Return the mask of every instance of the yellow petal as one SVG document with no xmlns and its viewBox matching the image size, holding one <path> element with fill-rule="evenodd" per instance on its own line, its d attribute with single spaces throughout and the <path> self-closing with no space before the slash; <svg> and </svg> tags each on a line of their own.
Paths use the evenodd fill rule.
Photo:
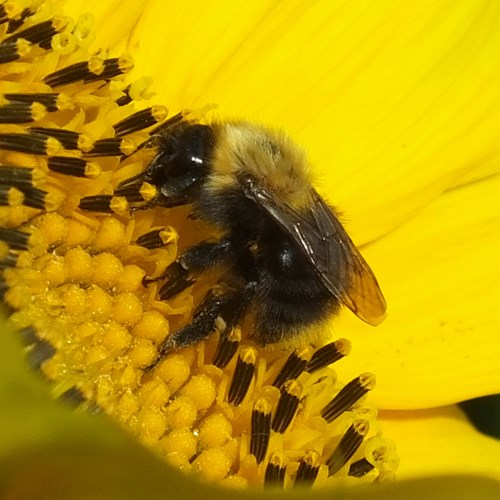
<svg viewBox="0 0 500 500">
<path fill-rule="evenodd" d="M 76 19 L 81 15 L 88 12 L 95 18 L 96 38 L 93 45 L 96 50 L 103 49 L 111 49 L 113 55 L 120 55 L 125 49 L 126 43 L 129 36 L 141 14 L 148 4 L 148 0 L 124 0 L 120 1 L 110 0 L 97 1 L 93 0 L 69 0 L 65 5 L 65 14 Z"/>
<path fill-rule="evenodd" d="M 354 373 L 367 370 L 377 374 L 377 387 L 373 394 L 382 408 L 419 408 L 443 405 L 478 396 L 500 392 L 500 353 L 498 305 L 500 301 L 500 262 L 498 258 L 500 227 L 500 206 L 498 199 L 500 176 L 448 192 L 426 208 L 414 219 L 366 249 L 365 255 L 376 271 L 389 305 L 387 320 L 376 329 L 370 329 L 346 314 L 339 321 L 336 330 L 353 340 L 353 353 L 345 361 L 346 368 Z"/>
<path fill-rule="evenodd" d="M 129 48 L 136 58 L 136 75 L 153 74 L 159 100 L 174 109 L 216 103 L 221 116 L 235 116 L 264 121 L 287 129 L 307 147 L 319 175 L 322 191 L 349 216 L 352 234 L 358 242 L 367 242 L 396 227 L 449 186 L 459 184 L 464 175 L 481 178 L 499 170 L 500 90 L 500 3 L 478 1 L 453 3 L 380 1 L 338 2 L 229 2 L 221 1 L 170 4 L 154 0 L 145 11 L 130 40 Z"/>
<path fill-rule="evenodd" d="M 397 475 L 399 480 L 422 477 L 451 474 L 475 474 L 500 480 L 500 440 L 488 437 L 475 430 L 461 410 L 454 406 L 450 406 L 436 409 L 416 411 L 392 411 L 380 412 L 385 432 L 395 440 L 401 460 Z"/>
</svg>

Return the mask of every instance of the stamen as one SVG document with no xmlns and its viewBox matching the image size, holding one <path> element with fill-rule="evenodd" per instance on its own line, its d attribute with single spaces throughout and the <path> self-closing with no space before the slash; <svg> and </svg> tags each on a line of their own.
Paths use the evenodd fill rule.
<svg viewBox="0 0 500 500">
<path fill-rule="evenodd" d="M 178 237 L 177 232 L 170 226 L 166 226 L 149 232 L 142 235 L 136 240 L 136 244 L 145 248 L 150 249 L 162 248 L 171 243 L 175 242 Z"/>
<path fill-rule="evenodd" d="M 32 368 L 38 371 L 44 363 L 53 357 L 56 352 L 55 347 L 48 341 L 37 336 L 36 333 L 28 331 L 24 339 L 27 346 L 28 360 Z M 28 338 L 32 341 L 28 343 Z"/>
<path fill-rule="evenodd" d="M 241 328 L 234 328 L 226 335 L 221 334 L 217 347 L 216 351 L 213 358 L 212 363 L 215 366 L 222 369 L 228 364 L 236 353 L 239 343 L 241 340 Z"/>
<path fill-rule="evenodd" d="M 13 206 L 23 205 L 37 209 L 42 209 L 47 208 L 46 203 L 46 198 L 47 192 L 33 187 L 18 188 L 13 188 L 6 186 L 0 189 L 0 205 Z M 16 192 L 21 195 L 17 201 L 12 201 L 12 196 Z M 6 193 L 3 192 L 3 188 L 7 189 Z"/>
<path fill-rule="evenodd" d="M 124 95 L 115 100 L 116 104 L 121 107 L 126 105 L 130 103 L 133 99 L 130 95 L 130 90 L 131 86 L 129 85 L 122 91 Z"/>
<path fill-rule="evenodd" d="M 130 139 L 114 138 L 108 138 L 106 139 L 102 139 L 95 141 L 92 149 L 86 153 L 87 157 L 119 156 L 126 155 L 127 156 L 133 153 L 136 149 L 135 145 Z"/>
<path fill-rule="evenodd" d="M 48 159 L 47 165 L 50 170 L 66 175 L 77 177 L 83 177 L 93 179 L 98 177 L 101 173 L 101 168 L 96 162 L 88 162 L 81 158 L 58 156 L 53 156 Z"/>
<path fill-rule="evenodd" d="M 133 184 L 127 186 L 119 187 L 115 192 L 115 196 L 122 196 L 126 198 L 128 202 L 134 203 L 138 203 L 146 201 L 142 193 L 145 189 L 147 192 L 147 188 L 150 184 L 145 182 L 140 184 L 139 183 Z"/>
<path fill-rule="evenodd" d="M 25 20 L 30 17 L 34 15 L 35 11 L 34 13 L 30 8 L 24 8 L 21 13 L 14 17 L 11 17 L 8 24 L 7 33 L 11 33 L 15 31 L 20 27 L 21 27 Z"/>
<path fill-rule="evenodd" d="M 103 69 L 101 73 L 97 74 L 93 74 L 84 79 L 85 83 L 102 80 L 107 80 L 126 73 L 133 68 L 133 63 L 131 59 L 124 57 L 118 58 L 112 58 L 104 60 Z"/>
<path fill-rule="evenodd" d="M 180 112 L 170 118 L 153 129 L 150 133 L 151 136 L 157 135 L 163 131 L 164 131 L 178 123 L 183 120 L 186 116 L 186 115 L 190 113 L 183 111 L 185 112 Z"/>
<path fill-rule="evenodd" d="M 352 477 L 361 478 L 374 469 L 374 465 L 373 465 L 365 458 L 363 458 L 355 462 L 350 465 L 348 475 Z"/>
<path fill-rule="evenodd" d="M 320 457 L 318 453 L 314 450 L 309 452 L 301 459 L 299 463 L 299 467 L 294 482 L 294 486 L 312 486 L 319 472 L 320 466 Z"/>
<path fill-rule="evenodd" d="M 267 453 L 271 431 L 271 404 L 264 398 L 260 398 L 255 402 L 252 413 L 251 422 L 251 432 L 250 453 L 254 455 L 258 464 L 260 464 L 264 459 Z"/>
<path fill-rule="evenodd" d="M 28 123 L 42 119 L 46 113 L 46 108 L 39 103 L 14 103 L 0 106 L 0 123 L 7 124 L 5 123 L 15 124 Z"/>
<path fill-rule="evenodd" d="M 55 87 L 65 85 L 81 81 L 85 83 L 102 80 L 106 80 L 125 73 L 132 68 L 132 62 L 126 58 L 115 58 L 104 60 L 98 57 L 94 57 L 86 61 L 73 64 L 65 68 L 56 71 L 46 76 L 43 80 L 48 86 Z"/>
<path fill-rule="evenodd" d="M 10 186 L 0 186 L 0 206 L 9 206 L 13 207 L 22 205 L 24 198 L 22 192 L 18 189 L 14 187 Z"/>
<path fill-rule="evenodd" d="M 129 206 L 127 201 L 125 198 L 111 195 L 95 195 L 81 198 L 79 206 L 82 210 L 92 211 L 104 213 L 108 213 L 125 214 L 127 211 Z"/>
<path fill-rule="evenodd" d="M 79 206 L 82 210 L 92 211 L 106 213 L 111 213 L 111 203 L 114 195 L 95 195 L 81 198 Z"/>
<path fill-rule="evenodd" d="M 134 185 L 140 184 L 142 181 L 143 177 L 143 173 L 140 173 L 136 175 L 128 178 L 122 181 L 118 184 L 118 190 L 114 192 L 118 193 L 120 189 Z"/>
<path fill-rule="evenodd" d="M 311 350 L 308 348 L 300 352 L 292 352 L 283 366 L 272 385 L 280 389 L 284 383 L 288 380 L 296 378 L 304 371 L 308 363 L 308 361 L 311 357 Z"/>
<path fill-rule="evenodd" d="M 327 344 L 314 353 L 307 365 L 305 370 L 309 373 L 312 373 L 325 367 L 341 359 L 345 356 L 349 354 L 351 347 L 351 343 L 346 339 L 339 339 L 337 341 Z"/>
<path fill-rule="evenodd" d="M 322 409 L 321 416 L 329 423 L 338 418 L 343 413 L 348 410 L 362 397 L 375 386 L 375 376 L 370 373 L 365 373 L 354 379 L 343 387 L 339 393 Z"/>
<path fill-rule="evenodd" d="M 16 333 L 18 333 L 22 343 L 25 346 L 29 346 L 35 343 L 36 342 L 38 342 L 39 338 L 33 326 L 29 326 L 21 329 Z"/>
<path fill-rule="evenodd" d="M 329 476 L 333 475 L 343 467 L 355 453 L 361 444 L 369 429 L 369 423 L 365 420 L 355 420 L 344 435 L 328 460 L 327 464 L 329 471 Z"/>
<path fill-rule="evenodd" d="M 48 137 L 29 134 L 17 133 L 2 133 L 0 136 L 0 149 L 10 150 L 25 153 L 37 155 L 53 155 L 58 153 L 62 148 L 60 143 L 56 139 Z"/>
<path fill-rule="evenodd" d="M 66 20 L 61 17 L 55 17 L 49 20 L 44 21 L 12 35 L 4 39 L 2 43 L 8 43 L 17 41 L 19 39 L 24 39 L 34 44 L 37 44 L 41 47 L 47 49 L 50 47 L 50 41 L 55 34 L 63 30 L 66 26 Z"/>
<path fill-rule="evenodd" d="M 0 260 L 0 269 L 11 268 L 12 268 L 16 267 L 19 257 L 20 256 L 16 253 L 10 252 L 5 256 L 4 256 L 2 260 Z"/>
<path fill-rule="evenodd" d="M 46 84 L 52 87 L 55 87 L 81 81 L 98 71 L 102 71 L 103 62 L 101 58 L 94 57 L 86 61 L 76 63 L 54 72 L 46 76 L 43 80 Z"/>
<path fill-rule="evenodd" d="M 283 455 L 279 452 L 274 452 L 271 457 L 266 468 L 264 481 L 264 485 L 267 487 L 271 486 L 278 487 L 283 487 L 284 483 L 286 468 Z"/>
<path fill-rule="evenodd" d="M 0 227 L 0 241 L 4 241 L 11 249 L 16 250 L 27 250 L 30 234 L 16 229 L 12 229 L 4 228 Z"/>
<path fill-rule="evenodd" d="M 14 166 L 0 165 L 0 184 L 11 186 L 26 187 L 32 187 L 33 183 L 33 169 L 29 168 Z"/>
<path fill-rule="evenodd" d="M 7 44 L 0 44 L 0 63 L 6 63 L 15 61 L 25 56 L 30 52 L 31 48 L 31 44 L 25 40 L 21 39 Z"/>
<path fill-rule="evenodd" d="M 55 138 L 62 144 L 65 149 L 75 150 L 79 149 L 80 134 L 76 132 L 70 130 L 54 128 L 38 127 L 32 127 L 27 130 L 31 133 L 42 135 Z"/>
<path fill-rule="evenodd" d="M 0 4 L 0 24 L 3 24 L 9 21 L 9 15 L 6 9 L 6 7 L 4 3 Z"/>
<path fill-rule="evenodd" d="M 56 93 L 6 93 L 3 97 L 9 101 L 29 103 L 37 102 L 42 104 L 46 107 L 49 112 L 54 112 L 59 110 L 61 105 L 60 100 L 64 101 L 64 98 L 61 98 L 62 94 Z"/>
<path fill-rule="evenodd" d="M 77 407 L 83 404 L 87 401 L 85 396 L 81 390 L 74 386 L 67 390 L 59 396 L 59 400 L 73 407 Z"/>
<path fill-rule="evenodd" d="M 158 195 L 158 191 L 156 187 L 156 186 L 147 182 L 143 182 L 139 190 L 139 192 L 141 196 L 144 201 L 148 202 L 154 199 Z"/>
<path fill-rule="evenodd" d="M 284 384 L 273 420 L 272 425 L 272 430 L 279 433 L 284 433 L 292 421 L 298 408 L 302 391 L 302 386 L 295 380 L 290 380 Z"/>
<path fill-rule="evenodd" d="M 378 470 L 381 475 L 383 474 L 392 475 L 399 465 L 399 457 L 394 442 L 388 439 L 376 435 L 367 441 L 364 448 L 365 459 Z"/>
<path fill-rule="evenodd" d="M 236 406 L 242 402 L 246 395 L 253 377 L 257 356 L 257 352 L 255 348 L 251 347 L 246 347 L 240 351 L 240 355 L 235 368 L 228 394 L 228 402 Z"/>
<path fill-rule="evenodd" d="M 165 106 L 157 105 L 137 112 L 120 121 L 113 126 L 116 136 L 119 137 L 145 129 L 162 121 L 166 118 L 168 111 Z"/>
</svg>

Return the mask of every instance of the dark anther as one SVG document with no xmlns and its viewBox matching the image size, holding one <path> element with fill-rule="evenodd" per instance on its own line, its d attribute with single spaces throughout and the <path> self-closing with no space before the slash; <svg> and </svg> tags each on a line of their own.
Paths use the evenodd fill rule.
<svg viewBox="0 0 500 500">
<path fill-rule="evenodd" d="M 254 455 L 258 464 L 264 460 L 268 449 L 271 430 L 271 407 L 269 402 L 265 398 L 260 398 L 255 402 L 252 413 L 251 422 L 251 432 L 250 453 Z"/>
<path fill-rule="evenodd" d="M 349 476 L 359 478 L 364 476 L 368 473 L 374 469 L 374 465 L 369 462 L 366 458 L 361 458 L 363 459 L 358 460 L 350 465 L 348 474 Z"/>
<path fill-rule="evenodd" d="M 246 395 L 250 386 L 253 377 L 257 355 L 256 350 L 250 346 L 241 350 L 233 375 L 233 376 L 228 393 L 228 402 L 236 406 L 242 402 Z"/>
<path fill-rule="evenodd" d="M 309 356 L 309 349 L 308 349 L 298 353 L 295 351 L 291 353 L 287 360 L 280 371 L 272 385 L 280 389 L 284 383 L 288 380 L 296 378 L 304 371 L 308 362 Z"/>
<path fill-rule="evenodd" d="M 307 364 L 306 369 L 307 373 L 312 373 L 333 363 L 339 360 L 348 354 L 350 350 L 350 342 L 345 339 L 339 339 L 340 340 L 327 344 L 315 352 Z"/>
<path fill-rule="evenodd" d="M 148 128 L 162 121 L 167 116 L 167 111 L 165 107 L 161 106 L 154 106 L 137 112 L 127 117 L 114 125 L 115 135 L 119 137 L 138 131 Z"/>
<path fill-rule="evenodd" d="M 361 444 L 369 429 L 368 421 L 364 420 L 357 420 L 352 424 L 341 439 L 337 446 L 328 460 L 326 464 L 329 470 L 329 477 L 337 472 L 350 460 Z"/>
<path fill-rule="evenodd" d="M 4 94 L 4 98 L 10 101 L 19 102 L 30 103 L 37 102 L 42 104 L 46 107 L 49 112 L 53 112 L 58 110 L 57 103 L 58 99 L 60 95 L 59 93 L 8 93 Z"/>
<path fill-rule="evenodd" d="M 0 184 L 9 186 L 24 187 L 32 187 L 33 179 L 33 170 L 30 168 L 6 165 L 0 165 Z"/>
<path fill-rule="evenodd" d="M 274 432 L 284 433 L 291 423 L 297 411 L 302 389 L 301 385 L 296 380 L 290 380 L 284 384 L 272 423 L 272 428 Z"/>
<path fill-rule="evenodd" d="M 4 228 L 0 228 L 0 241 L 4 241 L 12 250 L 27 250 L 30 234 L 16 229 Z"/>
<path fill-rule="evenodd" d="M 294 486 L 312 486 L 318 474 L 320 466 L 320 458 L 317 452 L 311 451 L 306 454 L 300 461 L 298 470 L 294 482 Z"/>
<path fill-rule="evenodd" d="M 59 400 L 63 401 L 65 403 L 69 404 L 70 406 L 77 407 L 86 401 L 86 399 L 84 395 L 80 389 L 74 386 L 73 386 L 59 396 Z"/>
<path fill-rule="evenodd" d="M 212 362 L 213 365 L 221 369 L 225 367 L 231 360 L 236 353 L 239 343 L 241 339 L 241 332 L 238 328 L 234 328 L 227 334 L 221 334 Z"/>
<path fill-rule="evenodd" d="M 96 195 L 94 196 L 89 196 L 81 198 L 79 206 L 82 210 L 98 212 L 107 213 L 112 213 L 111 204 L 113 197 L 112 195 Z"/>
<path fill-rule="evenodd" d="M 264 482 L 265 487 L 283 487 L 285 478 L 286 466 L 283 458 L 280 453 L 276 452 L 271 456 L 266 468 Z"/>
<path fill-rule="evenodd" d="M 69 130 L 55 128 L 37 127 L 30 127 L 29 132 L 41 135 L 45 135 L 56 139 L 62 144 L 65 149 L 74 150 L 78 150 L 78 143 L 80 135 L 79 133 Z"/>
<path fill-rule="evenodd" d="M 0 148 L 19 152 L 37 155 L 43 155 L 47 154 L 47 142 L 48 138 L 46 136 L 42 136 L 19 133 L 2 133 L 0 136 Z"/>
<path fill-rule="evenodd" d="M 59 173 L 76 177 L 86 177 L 87 167 L 87 163 L 84 159 L 71 157 L 57 156 L 53 156 L 48 159 L 48 168 L 53 171 Z"/>
<path fill-rule="evenodd" d="M 354 379 L 343 387 L 339 393 L 323 408 L 321 415 L 327 422 L 331 422 L 337 418 L 343 413 L 348 410 L 363 396 L 375 386 L 375 377 L 369 373 L 365 373 Z"/>
</svg>

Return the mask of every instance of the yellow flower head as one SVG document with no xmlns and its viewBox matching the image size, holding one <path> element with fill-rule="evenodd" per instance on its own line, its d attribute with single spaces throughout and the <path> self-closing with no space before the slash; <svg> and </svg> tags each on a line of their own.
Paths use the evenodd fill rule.
<svg viewBox="0 0 500 500">
<path fill-rule="evenodd" d="M 56 1 L 7 0 L 0 3 L 0 284 L 13 332 L 1 334 L 0 482 L 14 498 L 88 496 L 131 498 L 229 498 L 235 493 L 217 486 L 315 486 L 310 497 L 325 498 L 332 492 L 316 486 L 351 485 L 391 478 L 399 462 L 392 443 L 381 436 L 381 427 L 397 441 L 401 462 L 395 483 L 342 490 L 341 497 L 362 498 L 499 498 L 499 484 L 472 478 L 405 481 L 416 476 L 472 474 L 499 479 L 500 443 L 477 432 L 453 404 L 463 399 L 500 392 L 498 263 L 500 131 L 500 4 L 483 0 L 453 2 L 380 0 L 311 2 L 233 1 L 190 2 L 136 1 L 65 2 L 77 21 L 67 18 Z M 195 242 L 218 235 L 183 208 L 169 209 L 153 206 L 159 187 L 142 176 L 158 153 L 156 133 L 180 122 L 214 123 L 206 103 L 216 103 L 221 116 L 281 126 L 308 148 L 319 193 L 343 210 L 346 227 L 374 269 L 390 306 L 387 320 L 375 330 L 348 313 L 337 317 L 326 345 L 305 345 L 284 351 L 264 349 L 248 338 L 248 322 L 187 348 L 167 352 L 168 341 L 187 324 L 216 279 L 206 275 L 192 287 L 167 299 L 162 292 L 165 270 Z M 31 366 L 51 381 L 50 386 L 26 370 L 14 343 L 21 337 Z M 142 75 L 154 75 L 155 101 L 170 106 L 150 105 L 150 80 Z M 177 469 L 209 479 L 215 486 L 192 481 Z M 241 497 L 274 496 L 274 492 L 249 489 Z M 93 31 L 93 16 L 80 14 L 89 8 L 95 16 L 99 30 Z M 119 54 L 124 45 L 136 63 Z M 302 496 L 302 490 L 288 491 L 286 496 Z"/>
<path fill-rule="evenodd" d="M 135 104 L 148 94 L 145 79 L 128 84 L 123 77 L 133 66 L 129 58 L 86 53 L 92 31 L 88 15 L 74 21 L 60 14 L 55 4 L 34 2 L 23 7 L 4 8 L 5 26 L 0 43 L 1 72 L 0 183 L 1 189 L 0 232 L 5 303 L 11 308 L 10 324 L 22 334 L 32 363 L 52 382 L 55 395 L 90 410 L 105 412 L 160 456 L 178 468 L 229 486 L 255 485 L 260 486 L 323 485 L 338 482 L 391 478 L 399 462 L 392 443 L 382 437 L 376 410 L 364 397 L 375 386 L 375 376 L 364 372 L 345 385 L 331 365 L 349 353 L 351 343 L 343 338 L 320 346 L 281 351 L 258 347 L 240 327 L 187 348 L 164 353 L 165 340 L 186 321 L 212 283 L 201 279 L 192 293 L 188 291 L 167 298 L 160 280 L 181 249 L 211 232 L 199 221 L 189 219 L 187 209 L 171 210 L 155 206 L 156 186 L 145 181 L 135 182 L 157 152 L 151 137 L 184 119 L 197 120 L 197 114 L 185 110 L 169 116 L 167 108 L 157 105 L 136 111 Z"/>
</svg>

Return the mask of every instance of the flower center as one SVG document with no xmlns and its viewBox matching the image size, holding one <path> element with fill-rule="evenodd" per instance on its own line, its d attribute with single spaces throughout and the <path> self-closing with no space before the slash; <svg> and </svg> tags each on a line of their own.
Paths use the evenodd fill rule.
<svg viewBox="0 0 500 500">
<path fill-rule="evenodd" d="M 182 120 L 186 112 L 169 117 L 163 105 L 134 111 L 135 104 L 148 94 L 144 80 L 128 84 L 122 76 L 132 67 L 127 58 L 108 58 L 103 54 L 88 57 L 86 50 L 90 29 L 88 15 L 73 21 L 57 14 L 55 4 L 48 2 L 21 8 L 14 2 L 0 6 L 1 33 L 0 41 L 0 248 L 2 298 L 12 312 L 9 320 L 23 340 L 31 364 L 51 381 L 54 395 L 92 411 L 104 411 L 170 464 L 228 486 L 253 485 L 326 485 L 342 478 L 386 478 L 397 468 L 397 457 L 391 442 L 381 437 L 374 410 L 365 397 L 375 384 L 374 375 L 363 374 L 343 386 L 332 366 L 350 352 L 350 343 L 343 338 L 320 347 L 289 351 L 273 351 L 257 346 L 237 327 L 224 336 L 213 335 L 208 341 L 168 354 L 155 362 L 167 336 L 186 322 L 191 311 L 209 285 L 208 281 L 171 299 L 161 301 L 157 282 L 144 279 L 161 275 L 195 234 L 209 230 L 190 218 L 186 209 L 171 210 L 157 207 L 134 211 L 129 206 L 154 199 L 155 187 L 147 183 L 125 183 L 144 171 L 154 154 L 150 139 L 159 130 Z"/>
</svg>

